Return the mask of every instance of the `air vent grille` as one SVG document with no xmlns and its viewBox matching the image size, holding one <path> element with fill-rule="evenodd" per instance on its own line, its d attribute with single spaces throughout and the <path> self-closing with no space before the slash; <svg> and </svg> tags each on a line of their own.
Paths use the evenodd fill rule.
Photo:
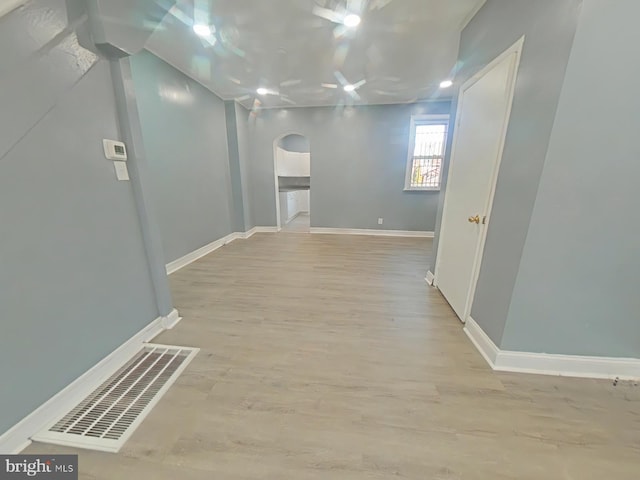
<svg viewBox="0 0 640 480">
<path fill-rule="evenodd" d="M 188 364 L 199 350 L 192 348 L 147 344 L 143 349 L 72 410 L 57 421 L 43 433 L 35 436 L 35 440 L 43 442 L 117 452 L 139 424 Z"/>
</svg>

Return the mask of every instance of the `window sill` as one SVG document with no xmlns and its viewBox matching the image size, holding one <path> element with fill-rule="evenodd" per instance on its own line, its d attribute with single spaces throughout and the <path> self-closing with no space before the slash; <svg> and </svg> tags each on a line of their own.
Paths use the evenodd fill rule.
<svg viewBox="0 0 640 480">
<path fill-rule="evenodd" d="M 406 192 L 438 192 L 442 189 L 438 188 L 404 188 L 403 191 Z"/>
</svg>

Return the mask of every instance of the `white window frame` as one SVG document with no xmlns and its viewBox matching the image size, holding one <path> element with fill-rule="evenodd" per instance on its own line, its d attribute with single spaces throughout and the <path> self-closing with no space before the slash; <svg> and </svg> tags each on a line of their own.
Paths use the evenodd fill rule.
<svg viewBox="0 0 640 480">
<path fill-rule="evenodd" d="M 411 175 L 413 168 L 413 155 L 415 147 L 416 127 L 418 125 L 441 124 L 445 123 L 447 126 L 447 138 L 449 135 L 449 130 L 450 126 L 449 121 L 451 117 L 447 114 L 429 114 L 425 115 L 412 115 L 410 122 L 410 130 L 409 145 L 406 164 L 405 180 L 404 191 L 441 191 L 442 179 L 444 167 L 444 160 L 446 153 L 446 138 L 439 178 L 437 187 L 411 187 Z"/>
</svg>

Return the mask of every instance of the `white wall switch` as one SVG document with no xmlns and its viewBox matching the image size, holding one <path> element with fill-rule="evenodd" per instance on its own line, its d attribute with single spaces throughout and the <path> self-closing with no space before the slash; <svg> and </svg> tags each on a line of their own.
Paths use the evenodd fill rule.
<svg viewBox="0 0 640 480">
<path fill-rule="evenodd" d="M 115 161 L 114 164 L 117 179 L 120 181 L 127 181 L 129 180 L 129 176 L 128 172 L 127 165 L 125 162 L 121 161 Z"/>
<path fill-rule="evenodd" d="M 379 218 L 378 219 L 378 225 L 382 225 L 383 223 L 383 218 L 381 217 Z"/>
<path fill-rule="evenodd" d="M 103 147 L 106 158 L 110 160 L 125 161 L 127 160 L 127 154 L 125 144 L 121 142 L 113 140 L 103 139 Z"/>
</svg>

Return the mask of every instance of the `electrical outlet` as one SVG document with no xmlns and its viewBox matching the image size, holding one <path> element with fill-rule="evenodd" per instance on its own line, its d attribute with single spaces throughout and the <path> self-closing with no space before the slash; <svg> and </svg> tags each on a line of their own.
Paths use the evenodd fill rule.
<svg viewBox="0 0 640 480">
<path fill-rule="evenodd" d="M 381 217 L 379 218 L 378 219 L 378 225 L 382 225 L 383 223 L 383 218 Z"/>
</svg>

